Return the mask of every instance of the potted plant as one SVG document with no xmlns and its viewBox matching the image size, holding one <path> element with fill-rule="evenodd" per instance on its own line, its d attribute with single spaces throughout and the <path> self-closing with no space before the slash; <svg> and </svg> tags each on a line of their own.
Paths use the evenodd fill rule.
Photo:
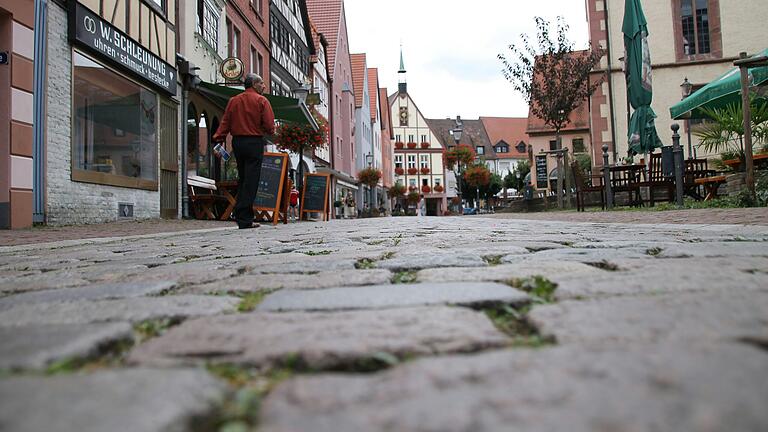
<svg viewBox="0 0 768 432">
<path fill-rule="evenodd" d="M 417 146 L 418 145 L 414 142 L 408 142 L 407 145 L 408 148 L 411 149 L 415 149 Z"/>
<path fill-rule="evenodd" d="M 395 174 L 398 175 L 402 175 L 406 172 L 405 171 L 402 167 L 396 167 L 395 170 Z"/>
<path fill-rule="evenodd" d="M 426 175 L 429 174 L 430 170 L 428 167 L 422 167 L 420 170 L 420 171 L 422 175 Z"/>
<path fill-rule="evenodd" d="M 358 172 L 358 180 L 363 184 L 367 185 L 371 187 L 375 186 L 381 178 L 381 171 L 374 168 L 366 168 Z"/>
<path fill-rule="evenodd" d="M 438 193 L 442 193 L 444 191 L 444 187 L 443 186 L 438 184 L 434 187 L 434 191 Z"/>
<path fill-rule="evenodd" d="M 431 191 L 431 190 L 430 186 L 426 185 L 424 185 L 421 187 L 421 191 L 424 193 L 430 193 Z"/>
<path fill-rule="evenodd" d="M 408 170 L 407 171 L 409 175 L 416 175 L 418 172 L 417 168 L 413 167 L 414 168 L 408 168 Z"/>
<path fill-rule="evenodd" d="M 422 149 L 428 149 L 430 147 L 430 143 L 426 142 L 421 142 L 420 145 Z"/>
<path fill-rule="evenodd" d="M 395 142 L 395 148 L 398 149 L 403 149 L 405 145 L 403 142 L 399 141 Z"/>
</svg>

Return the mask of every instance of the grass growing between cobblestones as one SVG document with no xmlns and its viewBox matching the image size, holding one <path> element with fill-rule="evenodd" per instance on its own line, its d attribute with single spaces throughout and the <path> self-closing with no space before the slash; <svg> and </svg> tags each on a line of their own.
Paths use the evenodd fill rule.
<svg viewBox="0 0 768 432">
<path fill-rule="evenodd" d="M 355 269 L 372 269 L 376 268 L 376 262 L 389 259 L 393 257 L 396 253 L 389 251 L 391 252 L 386 252 L 377 258 L 369 258 L 367 257 L 358 259 L 354 265 Z"/>
<path fill-rule="evenodd" d="M 329 255 L 334 251 L 328 250 L 322 250 L 320 251 L 308 251 L 302 252 L 305 254 L 309 256 L 318 256 Z"/>
<path fill-rule="evenodd" d="M 658 247 L 654 247 L 646 250 L 646 254 L 650 256 L 656 257 L 660 255 L 663 251 L 663 249 Z"/>
<path fill-rule="evenodd" d="M 120 365 L 127 351 L 134 346 L 134 339 L 127 338 L 111 342 L 99 347 L 97 351 L 90 356 L 66 358 L 55 362 L 49 365 L 43 372 L 47 375 L 55 375 L 73 373 L 81 371 L 92 371 Z"/>
<path fill-rule="evenodd" d="M 417 272 L 413 270 L 407 271 L 400 271 L 394 274 L 391 279 L 391 284 L 406 284 L 415 282 L 417 278 Z"/>
<path fill-rule="evenodd" d="M 606 260 L 595 262 L 585 262 L 584 264 L 603 270 L 612 272 L 621 270 L 619 266 Z"/>
<path fill-rule="evenodd" d="M 487 255 L 489 256 L 484 256 L 482 257 L 485 262 L 490 266 L 496 266 L 501 264 L 501 260 L 503 256 L 504 255 Z"/>
<path fill-rule="evenodd" d="M 497 329 L 511 338 L 511 345 L 517 347 L 536 348 L 554 344 L 555 340 L 553 336 L 549 336 L 541 335 L 537 327 L 531 323 L 527 316 L 531 306 L 522 307 L 519 311 L 508 305 L 501 306 L 485 308 L 483 311 L 497 328 Z"/>
<path fill-rule="evenodd" d="M 136 334 L 137 342 L 140 343 L 144 341 L 161 335 L 167 331 L 168 329 L 181 323 L 182 320 L 177 318 L 165 318 L 163 319 L 156 319 L 143 321 L 134 325 L 134 333 Z"/>
<path fill-rule="evenodd" d="M 541 276 L 537 275 L 532 277 L 518 278 L 503 281 L 508 285 L 526 292 L 532 297 L 535 303 L 551 303 L 555 301 L 555 292 L 557 288 L 557 284 Z"/>
<path fill-rule="evenodd" d="M 238 312 L 250 312 L 254 310 L 264 299 L 267 295 L 274 290 L 261 290 L 259 291 L 242 295 L 241 300 L 237 307 Z"/>
</svg>

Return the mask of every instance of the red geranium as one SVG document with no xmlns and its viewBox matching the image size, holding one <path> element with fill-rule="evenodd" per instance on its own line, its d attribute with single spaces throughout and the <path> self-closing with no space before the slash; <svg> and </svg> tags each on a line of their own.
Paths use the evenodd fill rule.
<svg viewBox="0 0 768 432">
<path fill-rule="evenodd" d="M 444 190 L 443 186 L 441 185 L 437 185 L 434 187 L 434 191 L 438 193 L 442 193 Z"/>
<path fill-rule="evenodd" d="M 424 185 L 421 187 L 421 191 L 424 193 L 430 193 L 431 191 L 431 190 L 430 186 L 426 185 Z"/>
<path fill-rule="evenodd" d="M 422 167 L 420 170 L 421 174 L 425 175 L 429 174 L 430 170 L 428 167 Z"/>
<path fill-rule="evenodd" d="M 430 144 L 427 142 L 422 142 L 420 145 L 422 149 L 426 149 L 430 147 Z"/>
<path fill-rule="evenodd" d="M 400 167 L 396 167 L 398 168 L 395 168 L 395 173 L 398 175 L 403 175 L 405 171 L 404 170 L 404 169 Z"/>
<path fill-rule="evenodd" d="M 416 175 L 418 172 L 417 168 L 408 168 L 408 174 L 411 175 Z"/>
<path fill-rule="evenodd" d="M 327 132 L 327 125 L 320 124 L 318 130 L 314 131 L 310 125 L 299 125 L 291 123 L 284 123 L 278 126 L 275 136 L 277 147 L 285 151 L 298 152 L 300 147 L 306 150 L 313 150 L 326 146 Z"/>
<path fill-rule="evenodd" d="M 400 149 L 402 149 L 404 147 L 404 143 L 399 141 L 395 142 L 395 148 Z"/>
<path fill-rule="evenodd" d="M 408 148 L 411 149 L 415 149 L 417 146 L 418 145 L 414 142 L 408 142 L 407 145 Z"/>
<path fill-rule="evenodd" d="M 358 178 L 360 182 L 366 185 L 371 186 L 375 186 L 378 182 L 382 175 L 381 171 L 374 168 L 367 168 L 358 172 Z"/>
</svg>

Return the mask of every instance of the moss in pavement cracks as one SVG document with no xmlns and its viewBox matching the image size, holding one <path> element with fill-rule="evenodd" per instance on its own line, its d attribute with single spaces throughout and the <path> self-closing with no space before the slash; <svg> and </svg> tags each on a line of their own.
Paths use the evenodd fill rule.
<svg viewBox="0 0 768 432">
<path fill-rule="evenodd" d="M 517 347 L 537 348 L 542 346 L 551 345 L 555 343 L 554 337 L 550 336 L 541 335 L 535 325 L 531 323 L 527 315 L 530 310 L 530 306 L 526 306 L 520 309 L 515 309 L 509 305 L 500 305 L 502 306 L 490 307 L 482 310 L 499 330 L 507 335 L 512 339 L 511 345 Z"/>
<path fill-rule="evenodd" d="M 394 274 L 391 279 L 391 283 L 396 284 L 406 284 L 415 282 L 417 278 L 417 273 L 413 269 L 408 271 L 400 271 Z"/>
<path fill-rule="evenodd" d="M 139 343 L 151 338 L 159 336 L 172 326 L 178 325 L 181 321 L 181 319 L 175 318 L 165 318 L 161 319 L 153 319 L 140 322 L 134 325 L 134 331 L 137 337 Z"/>
<path fill-rule="evenodd" d="M 305 254 L 311 256 L 315 256 L 328 255 L 332 253 L 332 251 L 330 250 L 323 250 L 319 251 L 308 251 L 302 252 Z"/>
<path fill-rule="evenodd" d="M 237 307 L 238 312 L 248 312 L 252 311 L 263 301 L 266 296 L 274 290 L 261 290 L 256 292 L 244 294 L 241 298 L 241 300 Z"/>
<path fill-rule="evenodd" d="M 367 257 L 358 259 L 354 265 L 356 269 L 370 269 L 377 268 L 375 262 L 385 260 L 392 258 L 396 254 L 390 251 L 384 253 L 377 258 L 369 258 Z"/>
<path fill-rule="evenodd" d="M 652 247 L 654 248 L 647 249 L 646 252 L 647 255 L 655 257 L 659 256 L 663 250 L 662 248 L 656 247 Z"/>
<path fill-rule="evenodd" d="M 513 279 L 505 281 L 505 283 L 513 287 L 524 291 L 534 298 L 534 302 L 539 303 L 550 303 L 555 301 L 555 296 L 554 294 L 557 288 L 557 284 L 541 276 L 538 275 L 530 277 Z"/>
<path fill-rule="evenodd" d="M 485 262 L 490 266 L 496 266 L 501 264 L 501 259 L 504 255 L 487 255 L 489 256 L 484 256 L 482 257 Z"/>
<path fill-rule="evenodd" d="M 99 348 L 98 352 L 92 356 L 82 357 L 73 357 L 62 359 L 51 364 L 43 372 L 48 375 L 54 375 L 72 373 L 84 370 L 94 370 L 117 366 L 121 363 L 125 354 L 134 344 L 133 339 L 128 338 L 111 342 Z"/>
</svg>

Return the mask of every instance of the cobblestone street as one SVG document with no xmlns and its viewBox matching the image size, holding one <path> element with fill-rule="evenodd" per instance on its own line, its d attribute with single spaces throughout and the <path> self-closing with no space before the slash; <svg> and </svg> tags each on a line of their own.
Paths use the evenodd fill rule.
<svg viewBox="0 0 768 432">
<path fill-rule="evenodd" d="M 40 231 L 30 230 L 25 240 L 3 239 L 0 261 L 0 431 L 212 431 L 216 430 L 305 431 L 768 431 L 768 226 L 756 225 L 765 214 L 736 214 L 730 225 L 726 214 L 709 213 L 696 224 L 642 217 L 655 213 L 627 212 L 626 224 L 586 219 L 574 221 L 518 220 L 510 216 L 435 218 L 382 218 L 282 225 L 242 231 L 228 225 L 183 225 L 193 231 L 153 228 L 100 233 L 87 227 L 63 229 L 41 244 Z"/>
</svg>

